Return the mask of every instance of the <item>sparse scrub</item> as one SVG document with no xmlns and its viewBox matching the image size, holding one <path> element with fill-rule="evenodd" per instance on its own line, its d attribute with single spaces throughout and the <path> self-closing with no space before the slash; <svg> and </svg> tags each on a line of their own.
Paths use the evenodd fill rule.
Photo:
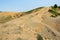
<svg viewBox="0 0 60 40">
<path fill-rule="evenodd" d="M 19 14 L 16 14 L 16 17 L 19 18 L 20 17 Z"/>
<path fill-rule="evenodd" d="M 7 22 L 13 18 L 10 16 L 5 16 L 7 17 L 3 16 L 1 17 L 0 18 L 0 23 L 3 23 Z"/>
<path fill-rule="evenodd" d="M 21 38 L 17 38 L 16 40 L 23 40 Z"/>
<path fill-rule="evenodd" d="M 44 7 L 40 7 L 35 9 L 25 12 L 27 14 L 33 13 L 31 12 L 35 11 L 35 12 L 42 8 Z"/>
<path fill-rule="evenodd" d="M 43 39 L 41 35 L 37 34 L 37 40 L 43 40 Z"/>
<path fill-rule="evenodd" d="M 57 35 L 53 32 L 51 33 L 55 36 Z"/>
<path fill-rule="evenodd" d="M 0 18 L 0 23 L 4 23 L 16 18 L 20 18 L 19 17 L 24 15 L 22 13 L 21 15 L 17 13 L 16 15 L 10 16 L 12 15 L 7 16 L 1 15 Z"/>
<path fill-rule="evenodd" d="M 51 5 L 52 10 L 56 11 L 56 8 L 55 8 L 52 6 Z"/>
<path fill-rule="evenodd" d="M 57 12 L 57 8 L 59 8 L 59 5 L 58 7 L 56 3 L 55 5 L 50 7 L 52 8 L 47 11 L 53 14 L 53 15 L 50 16 L 52 17 L 56 17 L 60 15 L 60 13 Z"/>
<path fill-rule="evenodd" d="M 49 9 L 49 13 L 50 11 L 54 16 L 52 17 L 55 17 L 59 15 L 60 15 L 60 13 L 57 12 L 53 10 Z"/>
<path fill-rule="evenodd" d="M 1 10 L 0 13 L 2 12 Z"/>
<path fill-rule="evenodd" d="M 0 40 L 2 40 L 2 38 L 0 38 Z"/>
</svg>

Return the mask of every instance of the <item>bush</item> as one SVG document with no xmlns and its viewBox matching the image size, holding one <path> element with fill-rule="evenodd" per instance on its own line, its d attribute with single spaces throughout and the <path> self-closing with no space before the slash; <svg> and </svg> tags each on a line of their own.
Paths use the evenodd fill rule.
<svg viewBox="0 0 60 40">
<path fill-rule="evenodd" d="M 56 3 L 54 6 L 54 8 L 57 8 L 58 7 Z"/>
<path fill-rule="evenodd" d="M 37 40 L 43 40 L 42 36 L 38 34 L 37 36 Z"/>
<path fill-rule="evenodd" d="M 55 17 L 60 16 L 60 13 L 57 12 L 57 9 L 60 8 L 60 6 L 56 6 L 58 5 L 56 3 L 55 5 L 50 7 L 52 8 L 47 11 L 53 14 L 52 16 L 51 14 L 51 17 Z"/>
<path fill-rule="evenodd" d="M 54 16 L 51 17 L 56 17 L 56 16 L 60 15 L 60 13 L 57 12 L 51 9 L 49 9 L 49 12 L 53 14 Z"/>
</svg>

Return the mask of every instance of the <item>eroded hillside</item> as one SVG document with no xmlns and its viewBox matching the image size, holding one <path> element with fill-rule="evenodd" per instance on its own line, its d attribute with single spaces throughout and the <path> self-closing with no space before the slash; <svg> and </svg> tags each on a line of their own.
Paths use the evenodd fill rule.
<svg viewBox="0 0 60 40">
<path fill-rule="evenodd" d="M 60 18 L 59 20 L 60 16 L 55 17 L 51 17 L 52 13 L 48 11 L 50 8 L 51 7 L 43 7 L 45 8 L 41 8 L 40 10 L 33 12 L 32 12 L 27 15 L 27 14 L 23 16 L 10 21 L 3 24 L 0 24 L 0 40 L 60 40 Z"/>
</svg>

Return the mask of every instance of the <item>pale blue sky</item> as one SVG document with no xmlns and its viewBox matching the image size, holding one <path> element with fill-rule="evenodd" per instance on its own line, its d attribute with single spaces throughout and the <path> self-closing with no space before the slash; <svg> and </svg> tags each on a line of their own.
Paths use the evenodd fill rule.
<svg viewBox="0 0 60 40">
<path fill-rule="evenodd" d="M 56 4 L 60 5 L 60 0 L 0 0 L 0 11 L 18 11 L 16 12 L 21 11 L 27 11 L 38 7 L 45 6 L 50 6 Z"/>
</svg>

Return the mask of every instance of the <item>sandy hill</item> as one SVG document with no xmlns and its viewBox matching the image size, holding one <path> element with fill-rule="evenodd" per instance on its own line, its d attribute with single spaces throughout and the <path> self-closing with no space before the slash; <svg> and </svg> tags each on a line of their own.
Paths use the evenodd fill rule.
<svg viewBox="0 0 60 40">
<path fill-rule="evenodd" d="M 52 9 L 49 7 L 46 7 L 42 8 L 37 11 L 32 11 L 34 12 L 28 11 L 32 13 L 27 14 L 29 13 L 25 12 L 26 15 L 23 16 L 12 20 L 4 23 L 5 24 L 0 24 L 0 40 L 60 40 L 60 16 L 55 17 L 56 13 L 55 15 L 53 15 L 53 13 L 49 12 L 49 9 Z M 52 15 L 54 16 L 50 16 Z M 10 15 L 10 14 L 9 13 L 9 15 Z M 13 15 L 13 14 L 12 13 L 12 15 Z"/>
</svg>

